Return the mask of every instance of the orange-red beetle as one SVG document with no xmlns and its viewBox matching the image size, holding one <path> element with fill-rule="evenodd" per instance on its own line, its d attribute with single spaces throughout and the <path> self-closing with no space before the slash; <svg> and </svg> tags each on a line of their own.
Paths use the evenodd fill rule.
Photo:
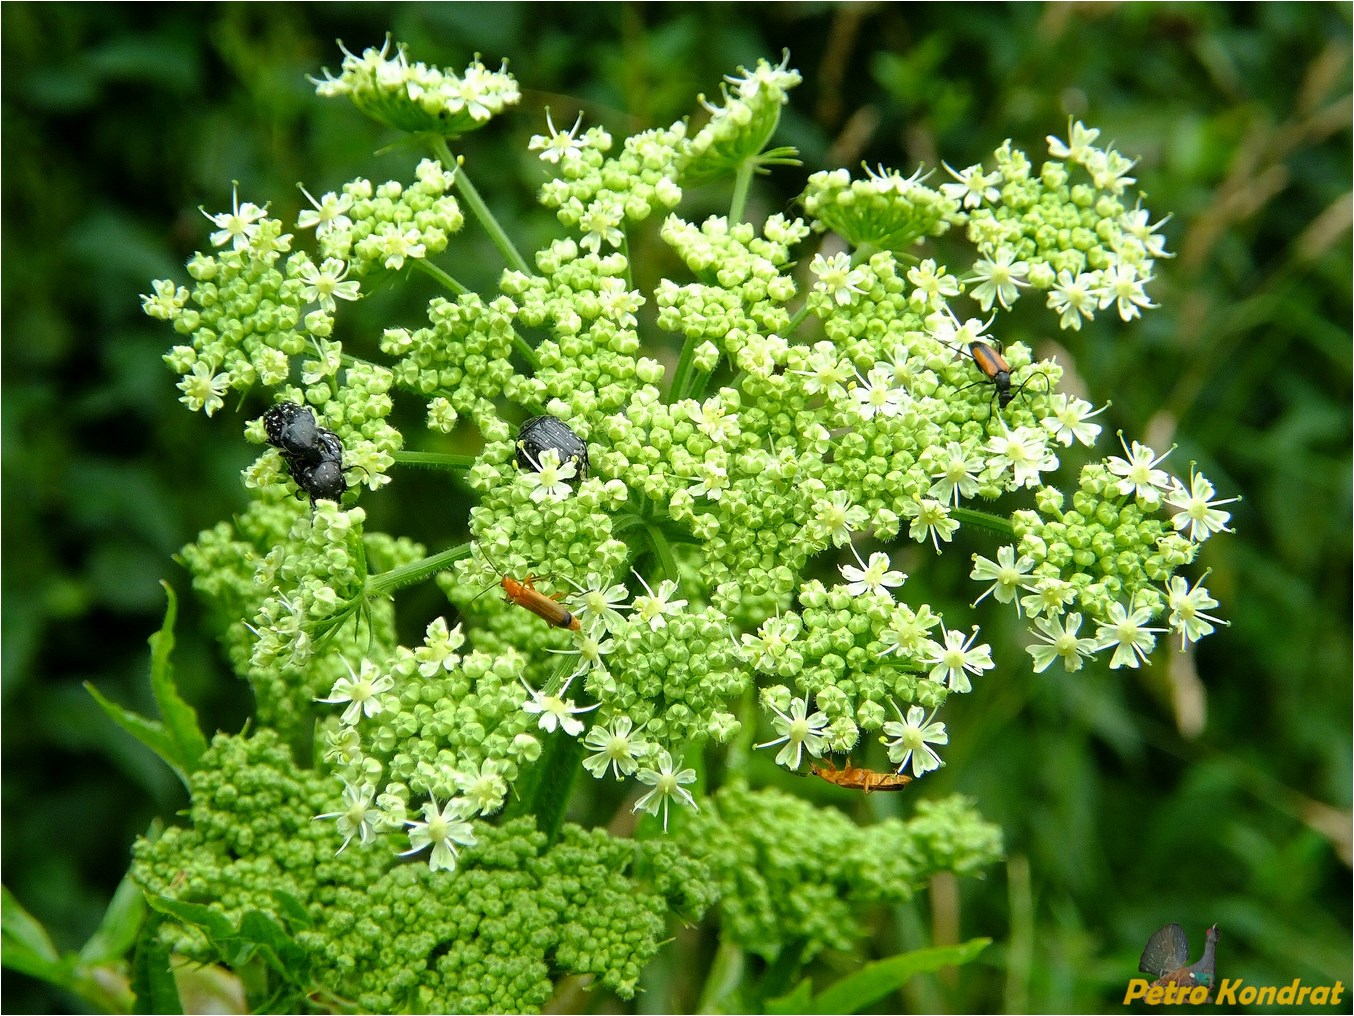
<svg viewBox="0 0 1354 1016">
<path fill-rule="evenodd" d="M 897 773 L 883 773 L 853 766 L 849 759 L 842 770 L 835 769 L 829 759 L 825 766 L 811 766 L 811 772 L 826 781 L 845 788 L 861 790 L 867 794 L 876 791 L 899 791 L 912 781 L 912 777 Z"/>
<path fill-rule="evenodd" d="M 577 617 L 557 601 L 558 593 L 554 597 L 545 595 L 534 588 L 534 576 L 529 576 L 521 582 L 505 575 L 500 581 L 507 600 L 528 610 L 549 623 L 553 626 L 577 632 L 581 630 L 581 625 Z"/>
</svg>

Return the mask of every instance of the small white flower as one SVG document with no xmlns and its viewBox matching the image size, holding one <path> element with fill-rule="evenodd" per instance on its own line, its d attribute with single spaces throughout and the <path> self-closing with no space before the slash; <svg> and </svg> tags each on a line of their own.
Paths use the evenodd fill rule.
<svg viewBox="0 0 1354 1016">
<path fill-rule="evenodd" d="M 538 504 L 547 500 L 562 501 L 568 498 L 572 489 L 568 482 L 576 476 L 577 468 L 572 458 L 561 464 L 559 450 L 554 448 L 548 448 L 541 452 L 539 460 L 527 453 L 528 459 L 534 470 L 522 473 L 522 482 L 529 487 L 531 499 Z"/>
<path fill-rule="evenodd" d="M 1049 400 L 1050 412 L 1041 422 L 1052 438 L 1069 447 L 1075 440 L 1088 447 L 1093 445 L 1101 430 L 1099 424 L 1091 424 L 1086 421 L 1105 411 L 1109 404 L 1096 409 L 1087 401 L 1058 392 L 1052 395 Z"/>
<path fill-rule="evenodd" d="M 572 128 L 566 132 L 558 130 L 553 124 L 549 107 L 546 107 L 548 136 L 536 135 L 532 136 L 528 144 L 528 151 L 539 151 L 541 160 L 555 164 L 568 163 L 577 158 L 585 146 L 576 136 L 581 126 L 582 116 L 580 112 Z"/>
<path fill-rule="evenodd" d="M 808 694 L 804 699 L 791 701 L 788 715 L 771 705 L 767 705 L 775 715 L 772 723 L 779 737 L 770 741 L 755 746 L 759 749 L 784 744 L 775 760 L 777 764 L 798 770 L 804 747 L 815 757 L 821 757 L 823 749 L 824 731 L 828 724 L 828 718 L 821 710 L 808 715 Z"/>
<path fill-rule="evenodd" d="M 1030 586 L 1031 591 L 1029 595 L 1021 597 L 1020 604 L 1032 617 L 1041 615 L 1056 616 L 1061 615 L 1076 598 L 1076 589 L 1070 582 L 1057 577 L 1045 575 L 1041 577 Z"/>
<path fill-rule="evenodd" d="M 908 576 L 904 573 L 890 569 L 890 561 L 888 556 L 882 552 L 876 552 L 872 554 L 867 565 L 852 545 L 851 549 L 860 568 L 849 565 L 840 565 L 840 570 L 847 583 L 847 593 L 855 598 L 869 593 L 887 593 L 887 589 L 901 586 Z"/>
<path fill-rule="evenodd" d="M 1033 559 L 1023 555 L 1017 560 L 1014 546 L 1006 545 L 998 549 L 996 563 L 975 553 L 973 557 L 974 565 L 970 578 L 979 581 L 992 581 L 992 585 L 972 603 L 974 607 L 989 595 L 993 595 L 998 602 L 1005 603 L 1016 601 L 1019 615 L 1018 592 L 1026 587 L 1029 580 L 1025 577 L 1034 565 Z"/>
<path fill-rule="evenodd" d="M 929 493 L 943 503 L 948 502 L 958 508 L 961 497 L 971 497 L 977 492 L 979 485 L 978 477 L 987 463 L 981 456 L 972 453 L 959 443 L 952 441 L 947 443 L 936 465 L 940 468 L 930 474 L 936 482 L 929 489 Z"/>
<path fill-rule="evenodd" d="M 829 398 L 839 398 L 845 391 L 845 384 L 855 373 L 849 362 L 838 353 L 834 344 L 830 342 L 820 342 L 815 344 L 806 361 L 807 370 L 795 370 L 791 373 L 805 377 L 804 390 L 809 395 L 824 393 Z"/>
<path fill-rule="evenodd" d="M 1173 575 L 1167 584 L 1168 604 L 1172 610 L 1169 619 L 1170 627 L 1181 634 L 1181 652 L 1185 650 L 1187 642 L 1195 642 L 1214 631 L 1214 625 L 1226 625 L 1230 623 L 1204 612 L 1219 605 L 1206 589 L 1197 583 L 1192 588 L 1185 578 Z"/>
<path fill-rule="evenodd" d="M 380 816 L 380 811 L 373 806 L 374 787 L 368 783 L 350 784 L 345 781 L 343 796 L 345 808 L 339 812 L 316 815 L 313 820 L 336 818 L 338 833 L 346 837 L 336 853 L 341 853 L 356 835 L 364 846 L 374 839 L 374 824 Z"/>
<path fill-rule="evenodd" d="M 815 500 L 812 507 L 813 516 L 810 525 L 830 538 L 834 545 L 841 546 L 850 542 L 850 534 L 868 521 L 868 512 L 861 506 L 850 503 L 850 495 L 843 491 L 833 491 L 826 496 Z"/>
<path fill-rule="evenodd" d="M 700 476 L 694 480 L 693 485 L 688 490 L 692 497 L 705 497 L 713 501 L 719 501 L 724 491 L 728 489 L 730 484 L 726 467 L 717 461 L 706 459 L 699 464 Z"/>
<path fill-rule="evenodd" d="M 180 400 L 192 411 L 204 411 L 209 418 L 217 410 L 224 406 L 224 394 L 228 390 L 231 378 L 228 373 L 216 373 L 214 367 L 205 361 L 201 360 L 194 364 L 190 373 L 184 375 L 177 387 L 184 393 Z"/>
<path fill-rule="evenodd" d="M 1084 163 L 1100 133 L 1099 129 L 1088 128 L 1080 121 L 1069 117 L 1069 142 L 1065 143 L 1057 137 L 1050 135 L 1046 138 L 1050 154 L 1054 157 L 1077 163 Z"/>
<path fill-rule="evenodd" d="M 350 265 L 336 258 L 328 258 L 318 267 L 308 260 L 300 266 L 298 274 L 304 285 L 301 291 L 301 298 L 308 302 L 316 302 L 327 312 L 334 313 L 336 309 L 335 300 L 355 301 L 360 298 L 360 284 L 357 280 L 345 281 Z"/>
<path fill-rule="evenodd" d="M 622 583 L 608 584 L 605 576 L 589 573 L 585 586 L 572 583 L 580 595 L 569 604 L 585 630 L 590 632 L 601 631 L 613 631 L 625 621 L 616 608 L 629 598 L 629 591 Z"/>
<path fill-rule="evenodd" d="M 379 696 L 394 688 L 394 678 L 388 674 L 381 674 L 375 663 L 364 659 L 361 664 L 360 675 L 354 672 L 349 661 L 341 657 L 350 674 L 349 678 L 339 678 L 335 683 L 328 698 L 316 699 L 317 702 L 332 704 L 349 703 L 341 718 L 344 724 L 354 725 L 362 714 L 370 718 L 379 714 L 383 707 Z"/>
<path fill-rule="evenodd" d="M 929 717 L 921 706 L 911 706 L 905 718 L 896 702 L 891 699 L 890 703 L 899 717 L 898 721 L 888 721 L 883 724 L 884 737 L 879 738 L 886 745 L 889 759 L 898 765 L 897 772 L 902 773 L 911 761 L 914 777 L 921 777 L 927 772 L 943 765 L 939 755 L 931 748 L 931 744 L 945 745 L 949 742 L 944 723 L 932 723 L 934 709 Z"/>
<path fill-rule="evenodd" d="M 503 776 L 498 770 L 498 763 L 493 759 L 486 759 L 481 765 L 470 763 L 452 773 L 452 778 L 465 797 L 467 803 L 476 813 L 489 815 L 501 808 L 508 792 L 508 786 Z"/>
<path fill-rule="evenodd" d="M 941 626 L 944 645 L 928 639 L 924 645 L 926 651 L 925 662 L 933 666 L 928 678 L 938 683 L 947 683 L 950 690 L 962 693 L 972 691 L 968 674 L 979 675 L 984 671 L 993 669 L 990 646 L 982 644 L 975 647 L 971 645 L 979 632 L 976 625 L 966 641 L 960 631 L 947 631 L 942 621 Z"/>
<path fill-rule="evenodd" d="M 314 207 L 301 210 L 297 219 L 297 228 L 304 229 L 315 227 L 317 238 L 322 238 L 331 233 L 345 233 L 351 230 L 352 222 L 346 213 L 351 210 L 354 200 L 352 194 L 346 193 L 339 195 L 328 191 L 318 202 L 311 193 L 302 186 L 301 191 Z"/>
<path fill-rule="evenodd" d="M 1015 487 L 1033 487 L 1039 485 L 1041 472 L 1057 469 L 1058 459 L 1048 448 L 1045 434 L 1032 428 L 1022 427 L 990 437 L 985 447 L 989 454 L 989 466 L 1003 473 L 1008 467 L 1013 473 Z"/>
<path fill-rule="evenodd" d="M 1191 468 L 1190 486 L 1186 488 L 1178 479 L 1173 479 L 1170 491 L 1165 498 L 1166 502 L 1179 510 L 1172 518 L 1172 525 L 1177 531 L 1189 528 L 1188 538 L 1193 542 L 1200 543 L 1216 532 L 1224 531 L 1231 532 L 1226 524 L 1230 519 L 1230 513 L 1219 510 L 1218 506 L 1239 501 L 1238 497 L 1214 500 L 1215 490 L 1211 482 Z"/>
<path fill-rule="evenodd" d="M 1155 506 L 1160 502 L 1161 492 L 1172 490 L 1172 478 L 1163 470 L 1155 468 L 1175 447 L 1157 457 L 1151 448 L 1134 441 L 1131 450 L 1120 432 L 1121 444 L 1129 458 L 1125 459 L 1115 456 L 1108 457 L 1106 465 L 1110 472 L 1122 478 L 1115 485 L 1121 495 L 1135 494 L 1144 504 Z"/>
<path fill-rule="evenodd" d="M 1101 284 L 1101 272 L 1082 272 L 1074 277 L 1068 270 L 1062 270 L 1057 276 L 1054 285 L 1050 288 L 1046 301 L 1048 307 L 1059 314 L 1059 328 L 1080 331 L 1082 320 L 1092 320 L 1099 303 L 1099 291 Z"/>
<path fill-rule="evenodd" d="M 210 235 L 211 243 L 220 248 L 231 242 L 235 251 L 244 251 L 258 234 L 261 228 L 259 222 L 266 214 L 266 206 L 260 207 L 250 202 L 240 205 L 238 198 L 238 182 L 233 185 L 232 202 L 232 211 L 212 215 L 203 209 L 199 210 L 219 229 Z"/>
<path fill-rule="evenodd" d="M 426 254 L 426 248 L 420 232 L 412 226 L 402 231 L 394 223 L 384 223 L 374 238 L 377 242 L 378 256 L 384 258 L 384 267 L 394 271 L 402 269 L 407 258 L 422 259 Z"/>
<path fill-rule="evenodd" d="M 691 794 L 682 785 L 694 783 L 698 777 L 692 768 L 674 771 L 674 764 L 668 751 L 660 751 L 657 762 L 658 768 L 640 768 L 636 778 L 653 788 L 637 800 L 632 811 L 637 812 L 641 810 L 657 815 L 660 805 L 663 813 L 663 826 L 666 833 L 668 820 L 669 800 L 675 796 L 680 803 L 688 804 L 694 809 L 699 810 Z"/>
<path fill-rule="evenodd" d="M 1043 642 L 1025 647 L 1034 661 L 1034 673 L 1042 673 L 1057 659 L 1061 658 L 1065 670 L 1071 673 L 1081 669 L 1084 660 L 1097 650 L 1096 639 L 1077 637 L 1082 621 L 1081 613 L 1070 613 L 1064 620 L 1054 617 L 1041 617 L 1034 621 L 1035 634 Z"/>
<path fill-rule="evenodd" d="M 1144 290 L 1145 285 L 1152 280 L 1151 276 L 1140 278 L 1136 265 L 1120 264 L 1107 267 L 1101 274 L 1098 295 L 1101 310 L 1115 303 L 1122 321 L 1128 322 L 1140 316 L 1140 309 L 1152 309 L 1158 306 L 1147 297 Z"/>
<path fill-rule="evenodd" d="M 657 594 L 652 590 L 642 576 L 631 569 L 643 586 L 647 595 L 637 595 L 631 605 L 639 620 L 650 625 L 651 630 L 657 630 L 667 625 L 667 615 L 674 614 L 687 605 L 688 601 L 684 599 L 670 599 L 677 590 L 677 581 L 669 579 L 661 581 Z"/>
<path fill-rule="evenodd" d="M 964 208 L 977 208 L 985 201 L 990 204 L 994 204 L 1000 200 L 1000 191 L 996 185 L 1001 181 L 1001 173 L 995 170 L 989 174 L 983 174 L 981 164 L 975 164 L 957 172 L 946 163 L 941 162 L 945 169 L 958 182 L 941 184 L 939 190 L 948 197 L 957 201 L 961 200 Z"/>
<path fill-rule="evenodd" d="M 419 664 L 419 673 L 425 677 L 432 677 L 441 672 L 450 672 L 459 665 L 461 657 L 457 650 L 466 643 L 465 637 L 462 633 L 460 622 L 449 631 L 446 621 L 443 617 L 439 617 L 427 626 L 424 644 L 415 649 L 414 655 Z"/>
<path fill-rule="evenodd" d="M 868 279 L 866 272 L 858 268 L 852 268 L 850 257 L 844 253 L 837 253 L 831 259 L 825 258 L 820 254 L 816 254 L 810 265 L 811 271 L 818 277 L 817 288 L 831 298 L 839 306 L 848 306 L 851 302 L 853 295 L 863 295 L 865 291 L 860 288 Z"/>
<path fill-rule="evenodd" d="M 1010 249 L 1004 248 L 997 252 L 995 260 L 983 259 L 975 263 L 972 270 L 972 278 L 980 284 L 970 290 L 970 296 L 986 311 L 990 311 L 995 300 L 1004 309 L 1008 310 L 1019 297 L 1019 288 L 1028 286 L 1026 279 L 1029 267 L 1026 261 L 1012 261 L 1014 256 Z"/>
<path fill-rule="evenodd" d="M 593 749 L 596 753 L 583 759 L 582 764 L 594 777 L 600 779 L 609 765 L 616 779 L 634 772 L 638 766 L 638 758 L 648 754 L 651 749 L 647 743 L 630 735 L 634 724 L 628 716 L 622 714 L 614 717 L 608 725 L 595 725 L 588 730 L 583 742 L 586 747 Z"/>
<path fill-rule="evenodd" d="M 944 299 L 958 297 L 962 291 L 959 281 L 953 276 L 949 275 L 944 267 L 939 265 L 932 259 L 927 259 L 907 271 L 907 279 L 916 288 L 909 300 L 915 305 L 925 308 L 935 309 L 944 303 Z"/>
<path fill-rule="evenodd" d="M 460 798 L 453 798 L 440 812 L 434 799 L 423 806 L 424 821 L 407 820 L 411 848 L 399 855 L 406 856 L 418 852 L 431 845 L 430 870 L 455 870 L 458 845 L 473 846 L 477 841 L 471 824 L 465 820 L 474 812 L 470 803 Z"/>
<path fill-rule="evenodd" d="M 879 364 L 869 370 L 867 377 L 862 377 L 856 372 L 859 383 L 851 389 L 857 404 L 857 409 L 863 419 L 869 420 L 877 414 L 891 417 L 900 414 L 908 398 L 906 391 L 900 387 L 894 387 L 894 372 L 890 366 Z"/>
<path fill-rule="evenodd" d="M 585 233 L 579 245 L 595 254 L 599 253 L 603 243 L 616 249 L 624 245 L 625 237 L 620 227 L 625 218 L 624 209 L 616 199 L 597 198 L 589 203 L 578 218 L 578 226 Z"/>
<path fill-rule="evenodd" d="M 572 699 L 563 699 L 575 675 L 571 675 L 565 682 L 558 695 L 551 695 L 532 689 L 523 678 L 518 677 L 530 698 L 522 707 L 525 713 L 539 716 L 539 728 L 551 734 L 557 727 L 575 738 L 585 729 L 583 723 L 574 717 L 591 711 L 599 707 L 600 703 L 587 707 L 578 707 Z"/>
<path fill-rule="evenodd" d="M 909 535 L 918 542 L 923 542 L 929 535 L 938 554 L 941 552 L 940 541 L 950 542 L 959 527 L 959 522 L 951 517 L 945 505 L 939 501 L 929 498 L 919 498 L 914 496 L 902 504 L 902 514 L 913 520 L 909 528 Z"/>
<path fill-rule="evenodd" d="M 689 402 L 685 407 L 687 415 L 697 425 L 697 429 L 717 445 L 738 434 L 738 414 L 728 414 L 721 399 L 717 396 L 702 403 Z"/>
<path fill-rule="evenodd" d="M 1130 613 L 1121 603 L 1115 602 L 1109 608 L 1109 623 L 1099 622 L 1097 650 L 1114 647 L 1115 651 L 1109 666 L 1112 670 L 1125 666 L 1136 669 L 1156 644 L 1154 633 L 1166 631 L 1162 628 L 1145 627 L 1152 613 L 1149 607 L 1140 607 Z"/>
</svg>

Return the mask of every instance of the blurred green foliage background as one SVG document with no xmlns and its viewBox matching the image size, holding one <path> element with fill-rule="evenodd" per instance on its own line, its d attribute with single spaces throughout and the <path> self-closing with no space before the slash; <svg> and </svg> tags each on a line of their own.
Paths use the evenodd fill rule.
<svg viewBox="0 0 1354 1016">
<path fill-rule="evenodd" d="M 171 774 L 101 715 L 81 682 L 148 713 L 146 638 L 163 616 L 162 577 L 187 592 L 176 549 L 246 503 L 238 472 L 253 456 L 232 406 L 212 420 L 184 411 L 160 357 L 174 337 L 139 311 L 152 277 L 175 277 L 209 230 L 197 207 L 228 208 L 231 183 L 283 219 L 295 218 L 301 180 L 317 195 L 356 175 L 408 178 L 409 152 L 377 153 L 392 140 L 345 105 L 318 100 L 305 77 L 339 64 L 336 37 L 356 51 L 393 33 L 418 60 L 461 68 L 476 51 L 492 66 L 507 57 L 525 92 L 522 105 L 461 146 L 493 209 L 525 249 L 554 236 L 558 225 L 532 202 L 540 171 L 524 149 L 549 104 L 559 124 L 579 110 L 619 135 L 700 112 L 691 100 L 737 66 L 787 49 L 803 76 L 779 138 L 800 148 L 806 169 L 779 171 L 760 185 L 760 215 L 788 207 L 808 171 L 836 166 L 971 164 L 1008 136 L 1035 155 L 1077 115 L 1140 162 L 1135 173 L 1176 254 L 1149 291 L 1163 307 L 1129 328 L 1107 313 L 1060 350 L 1092 401 L 1110 401 L 1102 453 L 1118 429 L 1171 454 L 1178 476 L 1195 460 L 1233 505 L 1236 536 L 1209 542 L 1200 561 L 1231 625 L 1187 656 L 1162 648 L 1151 671 L 1033 675 L 1006 616 L 978 614 L 1000 668 L 946 714 L 954 742 L 928 793 L 966 792 L 1006 831 L 1009 862 L 983 882 L 935 885 L 928 898 L 888 920 L 900 948 L 991 935 L 997 944 L 956 976 L 916 979 L 906 1004 L 939 1012 L 1115 1009 L 1150 932 L 1174 920 L 1201 949 L 1204 927 L 1220 924 L 1219 974 L 1258 983 L 1351 980 L 1351 163 L 1350 4 L 569 4 L 83 5 L 6 3 L 0 10 L 3 155 L 3 881 L 67 950 L 94 930 L 138 834 L 185 803 Z M 177 672 L 209 729 L 240 730 L 251 711 L 247 688 L 229 674 L 189 596 L 178 627 Z M 447 546 L 438 518 L 464 519 L 444 484 L 415 474 L 391 496 L 364 499 L 373 527 Z M 487 291 L 502 262 L 473 226 L 456 243 L 458 277 Z M 2 1003 L 7 1011 L 67 1011 L 78 1004 L 6 971 Z M 961 565 L 976 545 L 956 552 L 953 603 L 975 595 Z M 1054 349 L 1049 317 L 1029 316 L 1039 353 Z M 365 319 L 377 328 L 392 305 L 373 300 Z"/>
</svg>

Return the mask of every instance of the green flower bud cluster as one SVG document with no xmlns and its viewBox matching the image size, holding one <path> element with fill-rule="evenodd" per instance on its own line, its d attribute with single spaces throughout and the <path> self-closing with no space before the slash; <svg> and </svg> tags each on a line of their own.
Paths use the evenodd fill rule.
<svg viewBox="0 0 1354 1016">
<path fill-rule="evenodd" d="M 697 98 L 710 114 L 710 121 L 690 140 L 690 159 L 681 177 L 688 186 L 738 169 L 748 163 L 765 163 L 786 160 L 766 157 L 764 150 L 778 127 L 781 109 L 788 101 L 788 91 L 803 81 L 798 71 L 788 67 L 788 51 L 778 66 L 760 58 L 752 71 L 739 67 L 740 76 L 727 76 L 721 88 L 723 104 L 715 107 L 702 95 Z"/>
<path fill-rule="evenodd" d="M 611 138 L 605 131 L 589 130 L 582 141 L 565 145 L 569 156 L 561 158 L 557 150 L 546 149 L 542 157 L 560 166 L 560 176 L 542 186 L 539 197 L 544 206 L 556 209 L 557 218 L 564 226 L 584 233 L 579 245 L 598 255 L 603 245 L 619 249 L 625 241 L 623 225 L 643 221 L 659 209 L 676 207 L 683 194 L 677 178 L 689 157 L 685 123 L 679 122 L 666 129 L 653 129 L 627 138 L 619 157 L 603 159 L 602 154 L 611 148 Z M 552 139 L 561 136 L 552 130 Z"/>
<path fill-rule="evenodd" d="M 540 275 L 505 272 L 501 288 L 519 304 L 518 316 L 526 327 L 547 329 L 550 336 L 535 349 L 538 367 L 531 377 L 514 375 L 507 390 L 509 397 L 532 406 L 548 406 L 555 415 L 578 422 L 580 435 L 587 436 L 587 421 L 620 409 L 632 392 L 642 384 L 660 380 L 664 369 L 654 360 L 638 355 L 640 347 L 636 315 L 645 298 L 629 286 L 629 264 L 621 254 L 582 253 L 572 239 L 557 241 L 536 257 Z"/>
<path fill-rule="evenodd" d="M 381 351 L 399 360 L 391 371 L 397 386 L 429 397 L 428 424 L 430 431 L 451 433 L 461 416 L 467 416 L 484 432 L 501 435 L 505 427 L 491 400 L 502 395 L 509 380 L 515 377 L 509 362 L 514 335 L 512 302 L 506 296 L 487 302 L 470 292 L 451 300 L 436 297 L 428 305 L 429 327 L 419 329 L 389 328 L 382 334 Z"/>
<path fill-rule="evenodd" d="M 274 733 L 262 730 L 251 738 L 218 735 L 192 778 L 191 826 L 171 828 L 157 839 L 139 840 L 134 849 L 133 876 L 148 893 L 207 906 L 246 934 L 246 915 L 259 912 L 288 927 L 311 964 L 292 983 L 272 986 L 286 1009 L 311 994 L 345 999 L 362 1011 L 536 1012 L 549 1000 L 557 971 L 590 976 L 625 999 L 634 996 L 640 971 L 665 938 L 669 909 L 697 919 L 714 897 L 704 866 L 680 854 L 674 844 L 642 844 L 567 825 L 553 846 L 525 818 L 482 829 L 479 842 L 464 851 L 460 876 L 448 883 L 424 865 L 400 865 L 383 852 L 356 850 L 333 855 L 330 819 L 349 813 L 335 811 L 334 783 L 318 771 L 300 769 Z M 204 963 L 217 959 L 216 945 L 237 951 L 245 940 L 214 944 L 200 927 L 168 920 L 159 931 L 173 952 Z"/>
<path fill-rule="evenodd" d="M 777 214 L 767 219 L 760 237 L 749 223 L 730 225 L 726 217 L 711 217 L 698 227 L 672 214 L 665 221 L 660 234 L 701 282 L 682 286 L 662 279 L 655 295 L 659 327 L 686 337 L 688 343 L 704 340 L 742 370 L 765 377 L 784 359 L 784 341 L 778 337 L 787 331 L 791 317 L 787 305 L 797 292 L 793 280 L 783 273 L 792 262 L 791 247 L 807 237 L 809 229 L 803 222 Z M 714 357 L 705 354 L 703 372 L 714 370 Z"/>
<path fill-rule="evenodd" d="M 980 284 L 972 292 L 986 311 L 996 301 L 1007 309 L 1025 285 L 1048 292 L 1047 305 L 1060 314 L 1059 327 L 1076 330 L 1097 311 L 1113 305 L 1126 322 L 1152 306 L 1143 289 L 1153 275 L 1155 258 L 1169 256 L 1157 231 L 1166 220 L 1153 224 L 1140 202 L 1129 208 L 1124 201 L 1125 189 L 1135 181 L 1126 174 L 1135 164 L 1115 151 L 1094 146 L 1099 133 L 1074 120 L 1069 121 L 1069 142 L 1049 136 L 1050 158 L 1036 172 L 1028 156 L 1007 141 L 995 153 L 996 170 L 986 175 L 976 166 L 954 175 L 959 182 L 940 188 L 965 202 L 966 214 L 968 236 L 984 259 L 974 266 Z"/>
<path fill-rule="evenodd" d="M 806 960 L 825 949 L 850 950 L 866 932 L 866 908 L 905 902 L 937 872 L 962 868 L 974 872 L 1001 858 L 1001 837 L 998 828 L 982 820 L 964 798 L 918 802 L 916 817 L 907 821 L 889 819 L 863 828 L 836 809 L 815 807 L 801 799 L 773 789 L 753 790 L 735 782 L 722 788 L 681 830 L 683 848 L 708 865 L 720 890 L 719 917 L 724 938 L 771 961 L 792 945 L 802 949 Z"/>
<path fill-rule="evenodd" d="M 348 97 L 358 109 L 379 122 L 408 133 L 434 133 L 444 137 L 457 137 L 481 127 L 494 116 L 521 99 L 516 80 L 504 70 L 490 72 L 477 58 L 461 74 L 408 61 L 403 46 L 397 46 L 393 57 L 386 58 L 391 43 L 389 37 L 381 48 L 366 48 L 359 58 L 345 49 L 339 78 L 326 71 L 324 80 L 314 81 L 318 95 L 329 97 Z"/>
<path fill-rule="evenodd" d="M 922 184 L 923 174 L 919 171 L 909 178 L 896 171 L 880 167 L 878 172 L 867 169 L 866 179 L 853 179 L 846 169 L 817 172 L 810 176 L 800 201 L 817 230 L 833 230 L 857 248 L 903 252 L 926 238 L 942 236 L 958 218 L 960 204 L 939 191 Z"/>
<path fill-rule="evenodd" d="M 320 255 L 350 263 L 352 274 L 361 277 L 378 268 L 400 270 L 407 260 L 423 260 L 445 251 L 451 235 L 458 233 L 465 223 L 459 201 L 450 193 L 456 174 L 433 159 L 423 159 L 415 170 L 415 182 L 406 186 L 395 180 L 376 185 L 361 177 L 342 185 L 340 196 L 327 195 L 318 202 L 316 212 L 302 213 L 297 226 L 315 225 Z"/>
</svg>

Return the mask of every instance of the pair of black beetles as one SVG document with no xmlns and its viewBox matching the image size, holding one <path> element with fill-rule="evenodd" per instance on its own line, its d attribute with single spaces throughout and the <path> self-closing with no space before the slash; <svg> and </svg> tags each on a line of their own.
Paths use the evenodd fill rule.
<svg viewBox="0 0 1354 1016">
<path fill-rule="evenodd" d="M 300 489 L 298 497 L 303 493 L 309 496 L 313 507 L 317 500 L 324 499 L 337 502 L 348 488 L 344 474 L 342 442 L 334 432 L 317 424 L 311 408 L 284 401 L 272 407 L 263 417 L 268 442 L 279 450 L 289 473 Z"/>
</svg>

